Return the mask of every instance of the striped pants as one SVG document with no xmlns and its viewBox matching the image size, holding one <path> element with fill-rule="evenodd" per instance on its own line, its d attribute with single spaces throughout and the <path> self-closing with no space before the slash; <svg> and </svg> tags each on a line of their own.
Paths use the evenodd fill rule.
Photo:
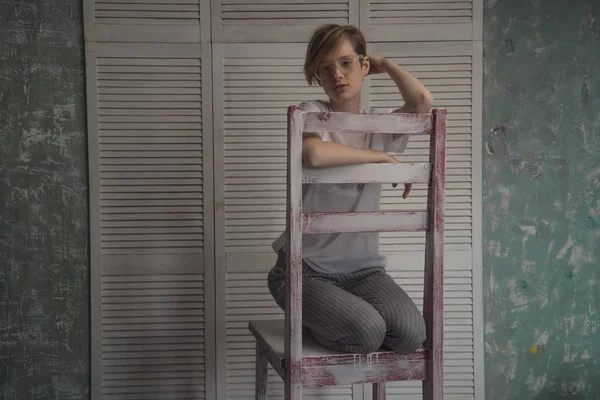
<svg viewBox="0 0 600 400">
<path fill-rule="evenodd" d="M 423 317 L 412 300 L 393 280 L 386 272 L 384 268 L 370 268 L 347 274 L 327 274 L 316 272 L 303 262 L 302 304 L 303 324 L 313 338 L 322 345 L 332 350 L 343 352 L 367 354 L 378 350 L 383 346 L 401 354 L 409 354 L 420 348 L 426 338 L 425 322 Z M 284 310 L 285 304 L 285 255 L 280 253 L 277 263 L 268 274 L 268 287 L 277 304 Z"/>
</svg>

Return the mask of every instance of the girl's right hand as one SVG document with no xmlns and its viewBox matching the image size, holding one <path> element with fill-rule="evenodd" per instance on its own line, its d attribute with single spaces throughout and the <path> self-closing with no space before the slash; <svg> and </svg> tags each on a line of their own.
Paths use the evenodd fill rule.
<svg viewBox="0 0 600 400">
<path fill-rule="evenodd" d="M 405 199 L 407 198 L 412 188 L 412 183 L 405 183 L 404 186 L 404 191 L 402 196 L 404 200 Z M 388 157 L 384 157 L 382 162 L 389 163 L 400 163 L 396 158 L 391 155 L 387 154 L 389 153 L 384 153 Z M 395 183 L 391 185 L 394 189 L 399 184 Z"/>
</svg>

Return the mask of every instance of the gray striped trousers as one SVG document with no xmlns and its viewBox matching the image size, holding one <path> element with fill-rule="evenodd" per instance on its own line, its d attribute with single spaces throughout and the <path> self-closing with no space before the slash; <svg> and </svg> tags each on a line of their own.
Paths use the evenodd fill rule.
<svg viewBox="0 0 600 400">
<path fill-rule="evenodd" d="M 426 338 L 425 320 L 414 303 L 402 288 L 398 286 L 383 268 L 370 268 L 347 274 L 328 274 L 316 272 L 303 262 L 302 304 L 303 324 L 310 335 L 320 344 L 332 350 L 343 352 L 367 354 L 386 347 L 400 354 L 409 354 L 420 348 Z M 277 304 L 284 310 L 285 304 L 285 255 L 281 253 L 277 262 L 268 275 L 268 287 Z"/>
</svg>

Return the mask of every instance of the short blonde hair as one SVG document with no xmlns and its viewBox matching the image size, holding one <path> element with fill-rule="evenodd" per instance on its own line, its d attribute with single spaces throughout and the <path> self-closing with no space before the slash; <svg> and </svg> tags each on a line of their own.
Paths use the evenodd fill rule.
<svg viewBox="0 0 600 400">
<path fill-rule="evenodd" d="M 314 32 L 307 48 L 304 66 L 304 73 L 309 86 L 320 82 L 317 75 L 320 62 L 332 51 L 341 45 L 346 39 L 350 42 L 355 52 L 359 55 L 366 56 L 366 41 L 362 32 L 356 27 L 349 25 L 328 24 L 318 27 Z"/>
</svg>

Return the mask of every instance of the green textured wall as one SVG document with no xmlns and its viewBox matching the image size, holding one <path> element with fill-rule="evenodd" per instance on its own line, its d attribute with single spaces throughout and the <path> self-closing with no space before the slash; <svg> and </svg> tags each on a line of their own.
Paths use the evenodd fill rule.
<svg viewBox="0 0 600 400">
<path fill-rule="evenodd" d="M 40 0 L 22 1 L 0 0 L 0 400 L 55 400 L 86 399 L 89 395 L 89 331 L 87 165 L 86 159 L 84 69 L 81 2 L 76 0 Z"/>
<path fill-rule="evenodd" d="M 485 356 L 487 399 L 600 399 L 600 106 L 600 2 L 596 0 L 569 2 L 565 0 L 510 0 L 500 1 L 486 0 L 485 5 L 484 32 L 484 143 L 483 197 Z"/>
</svg>

